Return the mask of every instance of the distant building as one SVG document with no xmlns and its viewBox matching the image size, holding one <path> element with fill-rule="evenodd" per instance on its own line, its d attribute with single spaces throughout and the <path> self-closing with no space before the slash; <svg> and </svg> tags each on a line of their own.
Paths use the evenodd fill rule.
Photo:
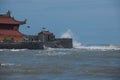
<svg viewBox="0 0 120 80">
<path fill-rule="evenodd" d="M 19 21 L 15 20 L 13 17 L 12 18 L 9 10 L 6 14 L 0 14 L 0 42 L 22 42 L 23 41 L 24 33 L 23 35 L 20 31 L 19 33 L 19 26 L 25 24 L 26 23 L 26 19 L 25 21 Z"/>
<path fill-rule="evenodd" d="M 50 42 L 55 40 L 55 35 L 52 33 L 48 31 L 40 31 L 42 32 L 38 33 L 38 40 L 42 42 Z"/>
<path fill-rule="evenodd" d="M 38 39 L 38 35 L 26 35 L 24 39 L 25 43 L 26 41 L 31 42 L 35 42 L 39 41 L 40 42 Z"/>
<path fill-rule="evenodd" d="M 39 33 L 38 34 L 38 40 L 42 42 L 43 42 L 46 47 L 59 48 L 72 48 L 73 47 L 72 43 L 72 39 L 70 38 L 56 38 L 54 34 L 51 32 L 47 30 L 43 30 Z"/>
</svg>

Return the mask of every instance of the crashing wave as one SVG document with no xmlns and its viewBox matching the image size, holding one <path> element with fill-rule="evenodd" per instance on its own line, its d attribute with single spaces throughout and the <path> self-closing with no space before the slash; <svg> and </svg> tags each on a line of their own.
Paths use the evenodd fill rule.
<svg viewBox="0 0 120 80">
<path fill-rule="evenodd" d="M 16 64 L 10 63 L 0 63 L 0 66 L 12 66 Z"/>
<path fill-rule="evenodd" d="M 120 47 L 116 46 L 115 46 L 109 45 L 111 46 L 84 46 L 74 47 L 80 49 L 93 50 L 104 50 L 102 51 L 109 50 L 120 50 Z"/>
<path fill-rule="evenodd" d="M 0 49 L 0 51 L 5 51 L 2 49 Z"/>
<path fill-rule="evenodd" d="M 10 51 L 16 52 L 20 51 L 24 51 L 28 49 L 10 49 Z"/>
</svg>

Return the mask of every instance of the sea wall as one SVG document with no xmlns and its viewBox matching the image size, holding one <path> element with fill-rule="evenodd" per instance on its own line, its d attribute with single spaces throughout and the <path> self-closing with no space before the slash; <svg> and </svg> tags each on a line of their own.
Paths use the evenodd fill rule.
<svg viewBox="0 0 120 80">
<path fill-rule="evenodd" d="M 73 46 L 72 39 L 70 38 L 57 38 L 56 41 L 57 41 L 59 46 L 59 43 L 62 47 L 63 45 L 63 48 L 73 48 Z"/>
<path fill-rule="evenodd" d="M 55 40 L 50 42 L 46 42 L 44 43 L 46 47 L 57 48 L 73 48 L 72 39 L 70 38 L 59 38 L 55 39 Z"/>
<path fill-rule="evenodd" d="M 43 47 L 43 43 L 41 42 L 20 42 L 18 43 L 0 43 L 0 49 L 45 49 Z"/>
<path fill-rule="evenodd" d="M 73 48 L 72 39 L 70 38 L 58 38 L 53 41 L 47 42 L 42 43 L 44 42 L 10 42 L 12 43 L 6 42 L 0 42 L 0 49 L 44 49 L 44 44 L 46 47 L 57 48 Z"/>
</svg>

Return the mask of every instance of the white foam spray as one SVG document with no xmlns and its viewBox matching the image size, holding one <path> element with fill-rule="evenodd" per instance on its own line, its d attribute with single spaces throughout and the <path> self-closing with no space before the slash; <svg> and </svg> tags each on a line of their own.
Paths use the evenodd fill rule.
<svg viewBox="0 0 120 80">
<path fill-rule="evenodd" d="M 69 28 L 66 32 L 61 35 L 61 38 L 72 38 L 73 36 L 73 35 L 70 29 Z"/>
<path fill-rule="evenodd" d="M 81 43 L 77 41 L 72 32 L 69 28 L 66 32 L 61 35 L 61 38 L 73 38 L 73 47 L 76 48 L 80 47 L 81 45 Z"/>
<path fill-rule="evenodd" d="M 12 66 L 16 64 L 10 63 L 1 63 L 1 66 Z"/>
<path fill-rule="evenodd" d="M 3 49 L 0 49 L 0 51 L 3 51 Z"/>
<path fill-rule="evenodd" d="M 120 50 L 120 46 L 112 46 L 114 45 L 106 46 L 85 46 L 81 45 L 81 43 L 77 41 L 72 32 L 69 28 L 66 32 L 61 35 L 61 38 L 72 38 L 73 40 L 73 47 L 75 48 L 89 50 L 100 50 L 104 51 L 109 50 Z"/>
</svg>

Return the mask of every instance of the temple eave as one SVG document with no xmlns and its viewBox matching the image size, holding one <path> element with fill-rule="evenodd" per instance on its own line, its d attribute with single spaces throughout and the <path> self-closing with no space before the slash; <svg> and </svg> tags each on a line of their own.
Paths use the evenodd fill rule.
<svg viewBox="0 0 120 80">
<path fill-rule="evenodd" d="M 25 35 L 19 32 L 20 31 L 10 30 L 0 30 L 0 35 L 9 36 L 23 36 Z"/>
</svg>

